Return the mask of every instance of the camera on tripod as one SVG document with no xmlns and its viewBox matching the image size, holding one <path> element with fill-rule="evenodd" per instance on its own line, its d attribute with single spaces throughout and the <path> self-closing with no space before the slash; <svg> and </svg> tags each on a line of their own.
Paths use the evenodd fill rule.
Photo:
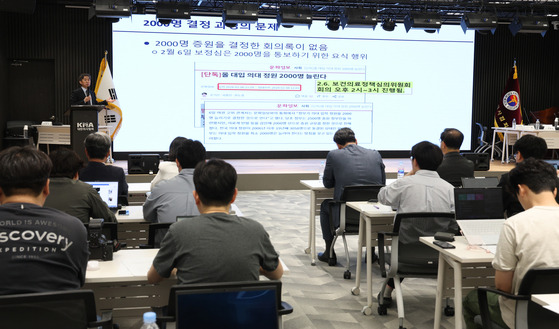
<svg viewBox="0 0 559 329">
<path fill-rule="evenodd" d="M 90 220 L 88 227 L 88 240 L 90 255 L 89 260 L 98 259 L 105 261 L 109 260 L 113 260 L 113 241 L 107 239 L 105 235 L 102 233 L 103 225 L 103 219 L 96 218 Z"/>
</svg>

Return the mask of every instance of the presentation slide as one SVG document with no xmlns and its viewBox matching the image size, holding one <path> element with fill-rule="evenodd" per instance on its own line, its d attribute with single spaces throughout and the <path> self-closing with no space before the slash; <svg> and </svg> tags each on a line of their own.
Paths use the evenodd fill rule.
<svg viewBox="0 0 559 329">
<path fill-rule="evenodd" d="M 380 28 L 348 28 L 330 32 L 323 21 L 316 21 L 310 26 L 278 27 L 276 20 L 261 19 L 257 22 L 238 24 L 236 28 L 225 27 L 220 17 L 193 17 L 189 20 L 174 20 L 170 25 L 161 25 L 154 16 L 146 15 L 123 19 L 113 25 L 113 69 L 114 83 L 123 114 L 122 126 L 114 141 L 114 151 L 119 152 L 165 152 L 176 135 L 201 141 L 208 151 L 328 151 L 335 147 L 332 138 L 336 130 L 343 127 L 352 127 L 361 146 L 381 150 L 408 150 L 417 142 L 425 139 L 437 144 L 443 128 L 452 127 L 464 132 L 466 149 L 471 135 L 474 33 L 470 30 L 465 34 L 459 26 L 443 26 L 438 33 L 430 34 L 420 30 L 406 31 L 402 23 L 391 33 Z"/>
</svg>

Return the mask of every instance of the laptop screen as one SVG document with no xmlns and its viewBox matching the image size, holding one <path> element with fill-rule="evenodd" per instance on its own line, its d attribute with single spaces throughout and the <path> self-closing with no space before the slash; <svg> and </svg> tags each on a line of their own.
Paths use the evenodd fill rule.
<svg viewBox="0 0 559 329">
<path fill-rule="evenodd" d="M 462 182 L 462 187 L 467 188 L 478 188 L 493 187 L 497 187 L 500 180 L 496 177 L 463 177 L 461 178 Z"/>
<path fill-rule="evenodd" d="M 456 219 L 499 219 L 504 218 L 504 213 L 502 197 L 502 190 L 499 186 L 495 188 L 457 188 L 454 190 L 455 198 L 455 209 Z"/>
<path fill-rule="evenodd" d="M 207 329 L 217 328 L 242 329 L 247 328 L 278 329 L 278 321 L 276 291 L 276 285 L 253 286 L 249 283 L 246 287 L 238 286 L 223 286 L 199 288 L 195 287 L 191 289 L 177 291 L 176 297 L 177 313 L 177 320 L 176 324 L 178 329 L 191 329 L 202 328 Z"/>
<path fill-rule="evenodd" d="M 109 208 L 114 209 L 118 208 L 118 181 L 89 181 L 85 183 L 89 183 L 99 194 L 102 200 L 107 204 Z"/>
</svg>

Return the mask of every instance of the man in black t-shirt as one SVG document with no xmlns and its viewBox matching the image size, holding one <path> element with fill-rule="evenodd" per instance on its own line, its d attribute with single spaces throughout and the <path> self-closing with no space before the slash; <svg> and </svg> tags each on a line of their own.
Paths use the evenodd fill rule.
<svg viewBox="0 0 559 329">
<path fill-rule="evenodd" d="M 60 211 L 42 207 L 49 193 L 49 174 L 53 164 L 45 153 L 29 147 L 13 147 L 0 152 L 0 263 L 2 267 L 0 274 L 0 295 L 78 289 L 83 286 L 89 254 L 86 229 L 80 220 Z"/>
</svg>

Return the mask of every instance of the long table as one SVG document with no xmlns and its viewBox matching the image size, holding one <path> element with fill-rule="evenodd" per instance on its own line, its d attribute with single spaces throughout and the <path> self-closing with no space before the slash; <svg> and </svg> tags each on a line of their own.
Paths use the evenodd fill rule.
<svg viewBox="0 0 559 329">
<path fill-rule="evenodd" d="M 508 127 L 493 127 L 493 137 L 491 155 L 491 160 L 494 161 L 494 151 L 497 134 L 503 134 L 503 147 L 501 159 L 501 163 L 509 163 L 509 154 L 508 149 L 509 145 L 513 145 L 516 141 L 518 139 L 524 135 L 528 134 L 535 135 L 542 138 L 546 141 L 548 149 L 559 149 L 559 131 L 556 131 L 552 126 L 544 125 L 544 129 L 539 129 L 537 130 L 530 126 L 517 125 L 516 128 Z"/>
<path fill-rule="evenodd" d="M 494 270 L 491 265 L 494 255 L 481 247 L 473 246 L 469 246 L 464 236 L 457 236 L 452 244 L 457 248 L 453 249 L 444 249 L 434 244 L 433 245 L 434 237 L 421 237 L 419 241 L 431 247 L 439 252 L 439 259 L 437 281 L 437 291 L 435 308 L 434 327 L 436 329 L 440 328 L 441 323 L 443 299 L 447 288 L 454 286 L 455 324 L 455 328 L 460 329 L 463 327 L 463 307 L 462 303 L 463 297 L 468 292 L 478 287 L 494 287 Z M 451 276 L 454 280 L 453 285 L 447 281 Z"/>
<path fill-rule="evenodd" d="M 357 262 L 355 281 L 355 286 L 351 291 L 354 296 L 360 294 L 362 248 L 366 246 L 366 259 L 367 303 L 362 310 L 363 314 L 368 315 L 372 314 L 373 295 L 372 290 L 372 268 L 373 264 L 372 259 L 371 248 L 378 245 L 378 232 L 388 232 L 392 231 L 394 217 L 396 212 L 392 210 L 390 206 L 386 206 L 378 203 L 364 202 L 346 202 L 347 206 L 360 212 L 360 217 Z M 388 239 L 384 244 L 388 246 Z M 383 251 L 379 250 L 379 253 Z"/>
<path fill-rule="evenodd" d="M 99 261 L 97 269 L 93 270 L 89 266 L 86 275 L 84 289 L 92 289 L 95 294 L 97 311 L 108 309 L 112 309 L 115 322 L 124 321 L 134 321 L 140 319 L 143 313 L 151 310 L 151 306 L 167 306 L 170 287 L 177 282 L 175 278 L 166 279 L 157 284 L 148 284 L 147 279 L 147 273 L 159 249 L 125 249 L 114 253 L 112 261 Z M 279 258 L 284 270 L 284 275 L 289 274 L 289 267 Z"/>
<path fill-rule="evenodd" d="M 113 261 L 99 261 L 97 270 L 87 270 L 84 289 L 91 289 L 95 292 L 97 310 L 113 309 L 113 316 L 118 322 L 118 318 L 140 319 L 143 313 L 149 311 L 151 306 L 163 306 L 167 304 L 170 287 L 176 283 L 176 279 L 167 279 L 158 284 L 148 284 L 147 279 L 147 273 L 159 249 L 126 249 L 113 253 Z"/>
</svg>

